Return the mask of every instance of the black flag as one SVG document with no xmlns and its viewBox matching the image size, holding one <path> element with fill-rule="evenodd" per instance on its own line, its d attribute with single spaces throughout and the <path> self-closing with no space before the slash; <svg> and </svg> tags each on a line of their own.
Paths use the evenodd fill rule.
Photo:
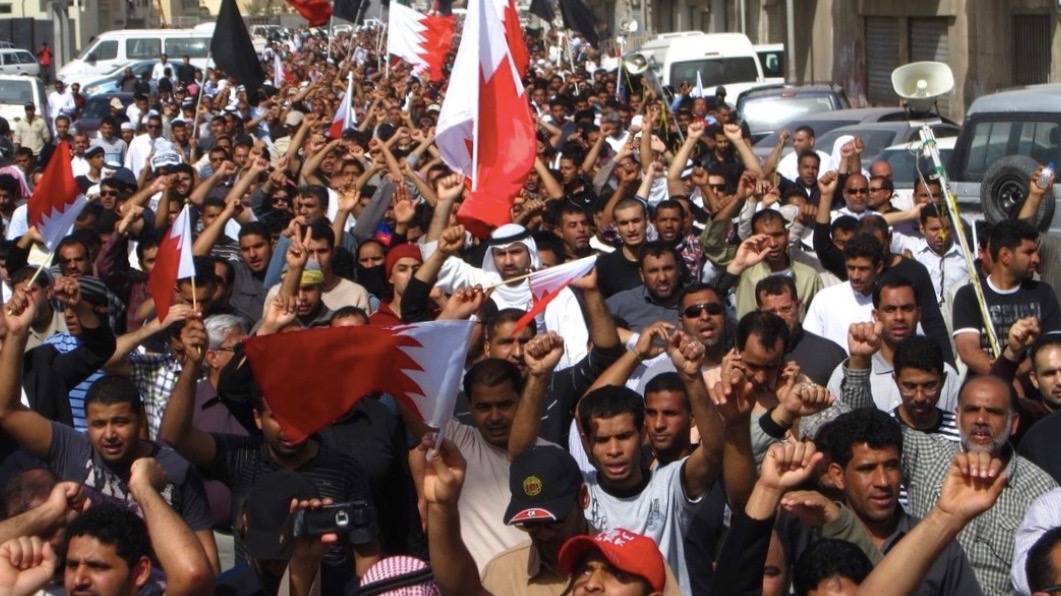
<svg viewBox="0 0 1061 596">
<path fill-rule="evenodd" d="M 565 28 L 582 34 L 592 46 L 596 47 L 600 41 L 596 30 L 597 20 L 589 7 L 580 0 L 559 0 L 560 9 Z"/>
<path fill-rule="evenodd" d="M 362 4 L 366 9 L 370 0 L 334 0 L 333 15 L 355 24 L 361 24 L 357 17 L 363 16 Z"/>
<path fill-rule="evenodd" d="M 252 97 L 255 91 L 260 89 L 266 77 L 246 26 L 241 16 L 235 0 L 222 0 L 210 48 L 212 58 L 217 67 L 246 87 L 248 97 Z"/>
<path fill-rule="evenodd" d="M 550 23 L 554 20 L 555 14 L 549 0 L 532 0 L 529 8 L 529 12 Z"/>
</svg>

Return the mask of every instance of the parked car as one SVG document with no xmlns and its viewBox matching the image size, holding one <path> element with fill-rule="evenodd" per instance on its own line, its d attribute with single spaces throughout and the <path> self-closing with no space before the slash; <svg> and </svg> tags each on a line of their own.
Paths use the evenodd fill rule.
<svg viewBox="0 0 1061 596">
<path fill-rule="evenodd" d="M 139 79 L 146 72 L 151 72 L 157 62 L 156 60 L 144 60 L 121 66 L 102 77 L 93 77 L 86 80 L 80 81 L 82 94 L 89 97 L 99 94 L 121 92 L 120 85 L 122 76 L 126 68 L 131 68 L 135 76 Z M 152 92 L 155 88 L 155 83 L 152 81 Z"/>
<path fill-rule="evenodd" d="M 1054 83 L 1003 91 L 977 98 L 967 111 L 949 166 L 954 182 L 953 189 L 963 210 L 981 211 L 987 220 L 993 222 L 1010 217 L 1018 211 L 1026 198 L 1030 176 L 1039 164 L 1061 164 L 1061 84 Z M 1061 234 L 1061 216 L 1056 209 L 1056 197 L 1061 197 L 1061 188 L 1056 184 L 1043 201 L 1036 219 L 1041 229 Z"/>
<path fill-rule="evenodd" d="M 12 43 L 13 42 L 0 40 L 0 49 L 8 49 L 17 47 Z"/>
<path fill-rule="evenodd" d="M 0 49 L 0 74 L 10 74 L 31 76 L 35 77 L 40 75 L 40 67 L 35 56 L 30 51 L 19 49 L 8 48 L 6 49 Z"/>
<path fill-rule="evenodd" d="M 117 98 L 123 103 L 123 111 L 132 103 L 134 94 L 130 93 L 119 92 L 117 93 L 108 93 L 95 95 L 87 99 L 85 106 L 76 124 L 77 131 L 85 134 L 91 139 L 98 138 L 100 125 L 103 118 L 110 114 L 110 103 L 113 98 Z"/>
<path fill-rule="evenodd" d="M 860 124 L 867 124 L 879 122 L 900 122 L 909 123 L 910 114 L 905 110 L 897 107 L 880 107 L 876 108 L 860 108 L 829 111 L 811 115 L 791 121 L 783 128 L 793 132 L 800 126 L 809 126 L 815 131 L 816 139 L 816 149 L 827 152 L 831 150 L 831 146 L 826 147 L 821 141 L 821 137 L 826 133 L 839 127 Z M 761 159 L 765 159 L 776 147 L 779 138 L 780 130 L 763 138 L 753 148 L 754 153 Z M 785 149 L 784 155 L 792 150 L 790 146 Z M 943 119 L 950 124 L 954 124 L 951 120 Z"/>
<path fill-rule="evenodd" d="M 909 141 L 893 145 L 884 149 L 877 154 L 872 161 L 880 160 L 888 162 L 892 170 L 896 197 L 892 203 L 901 209 L 913 205 L 912 194 L 916 182 L 921 176 L 928 177 L 934 173 L 935 169 L 934 164 L 920 141 L 919 136 Z M 945 165 L 949 162 L 953 154 L 957 138 L 956 136 L 938 138 L 936 145 L 941 157 L 941 162 Z"/>
<path fill-rule="evenodd" d="M 867 170 L 879 153 L 891 146 L 919 139 L 920 127 L 911 125 L 910 121 L 893 121 L 851 125 L 837 128 L 816 137 L 816 148 L 828 153 L 832 151 L 836 140 L 845 135 L 861 136 L 863 141 L 862 167 Z M 960 129 L 956 124 L 945 122 L 932 125 L 933 133 L 937 139 L 956 137 Z"/>
<path fill-rule="evenodd" d="M 47 113 L 47 103 L 44 85 L 37 78 L 20 75 L 0 75 L 0 115 L 13 125 L 14 122 L 23 118 L 25 114 L 25 104 L 33 101 L 38 115 Z"/>
<path fill-rule="evenodd" d="M 843 88 L 834 84 L 814 84 L 801 86 L 789 85 L 774 85 L 752 89 L 741 93 L 736 101 L 735 108 L 741 119 L 748 124 L 753 143 L 774 132 L 783 129 L 788 122 L 817 113 L 850 108 L 850 103 Z"/>
</svg>

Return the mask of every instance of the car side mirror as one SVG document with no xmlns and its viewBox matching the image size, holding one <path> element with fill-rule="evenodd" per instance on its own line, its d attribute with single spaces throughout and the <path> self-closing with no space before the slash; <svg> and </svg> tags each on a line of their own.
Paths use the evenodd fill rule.
<svg viewBox="0 0 1061 596">
<path fill-rule="evenodd" d="M 93 64 L 96 62 L 96 55 L 93 53 L 91 53 L 86 56 L 86 62 Z"/>
</svg>

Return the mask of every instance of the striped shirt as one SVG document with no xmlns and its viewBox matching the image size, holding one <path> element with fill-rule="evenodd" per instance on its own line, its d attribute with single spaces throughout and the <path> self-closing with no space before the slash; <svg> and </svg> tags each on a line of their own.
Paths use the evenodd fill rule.
<svg viewBox="0 0 1061 596">
<path fill-rule="evenodd" d="M 960 442 L 960 433 L 957 427 L 955 415 L 951 412 L 949 412 L 935 408 L 939 414 L 936 425 L 930 429 L 920 431 L 927 434 L 937 434 L 951 441 Z M 899 503 L 905 509 L 909 507 L 908 494 L 905 484 L 900 487 Z M 901 426 L 910 428 L 898 413 L 899 408 L 895 408 L 890 412 L 891 416 L 897 420 Z"/>
<path fill-rule="evenodd" d="M 70 401 L 73 426 L 78 432 L 84 433 L 87 429 L 85 406 L 85 398 L 89 387 L 105 374 L 101 370 L 97 370 L 86 379 L 71 389 L 68 396 Z M 64 354 L 72 352 L 81 345 L 81 340 L 67 332 L 60 332 L 46 339 L 44 343 L 55 347 L 58 352 Z"/>
</svg>

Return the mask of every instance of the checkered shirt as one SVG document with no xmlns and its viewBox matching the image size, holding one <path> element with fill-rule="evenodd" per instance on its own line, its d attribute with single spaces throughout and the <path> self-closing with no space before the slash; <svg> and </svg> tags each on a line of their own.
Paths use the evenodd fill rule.
<svg viewBox="0 0 1061 596">
<path fill-rule="evenodd" d="M 181 365 L 167 349 L 166 353 L 159 354 L 155 353 L 151 354 L 135 352 L 128 355 L 127 359 L 132 369 L 131 377 L 138 389 L 143 400 L 148 419 L 149 435 L 152 440 L 156 439 L 167 404 L 182 369 Z"/>
</svg>

